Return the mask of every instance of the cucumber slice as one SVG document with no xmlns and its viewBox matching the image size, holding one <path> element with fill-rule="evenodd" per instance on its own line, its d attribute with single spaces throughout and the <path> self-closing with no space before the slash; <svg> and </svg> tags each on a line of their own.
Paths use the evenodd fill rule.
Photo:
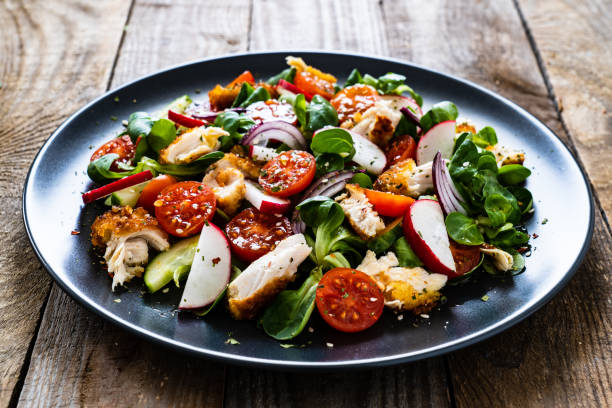
<svg viewBox="0 0 612 408">
<path fill-rule="evenodd" d="M 160 253 L 146 266 L 144 276 L 144 281 L 151 294 L 162 288 L 171 281 L 174 280 L 177 287 L 179 286 L 179 282 L 187 276 L 196 253 L 196 249 L 199 239 L 199 235 L 182 240 L 171 246 L 167 251 Z"/>
<path fill-rule="evenodd" d="M 157 117 L 162 118 L 167 118 L 168 109 L 178 113 L 183 114 L 188 106 L 193 102 L 189 95 L 184 95 L 177 98 L 173 101 L 162 111 L 158 112 Z"/>
<path fill-rule="evenodd" d="M 120 206 L 127 206 L 134 207 L 137 203 L 141 193 L 149 181 L 145 181 L 145 182 L 117 191 L 108 196 L 106 200 L 105 199 L 105 204 L 111 206 L 115 205 Z"/>
</svg>

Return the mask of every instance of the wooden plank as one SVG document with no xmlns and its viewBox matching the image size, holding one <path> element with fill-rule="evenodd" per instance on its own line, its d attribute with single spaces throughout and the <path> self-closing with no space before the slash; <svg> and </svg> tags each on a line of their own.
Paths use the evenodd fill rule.
<svg viewBox="0 0 612 408">
<path fill-rule="evenodd" d="M 457 406 L 527 406 L 538 405 L 561 406 L 609 406 L 611 401 L 610 364 L 610 285 L 607 274 L 612 253 L 611 236 L 597 208 L 596 228 L 592 246 L 575 278 L 551 303 L 521 324 L 489 341 L 448 356 Z M 573 148 L 555 110 L 512 1 L 494 2 L 468 8 L 457 2 L 436 0 L 427 2 L 384 3 L 390 50 L 401 50 L 396 56 L 467 78 L 496 91 L 522 105 L 541 119 Z"/>
<path fill-rule="evenodd" d="M 264 370 L 246 369 L 229 367 L 226 382 L 225 406 L 229 408 L 248 406 L 253 408 L 262 407 L 311 407 L 315 406 L 332 407 L 381 407 L 385 406 L 398 407 L 420 407 L 431 406 L 436 407 L 449 406 L 449 398 L 442 358 L 435 358 L 415 363 L 380 369 L 364 371 L 346 371 L 330 374 L 310 374 L 278 373 Z"/>
<path fill-rule="evenodd" d="M 529 29 L 538 49 L 563 120 L 581 157 L 583 163 L 597 192 L 608 219 L 612 216 L 612 167 L 609 162 L 612 155 L 612 42 L 612 2 L 608 0 L 592 0 L 576 2 L 569 2 L 558 0 L 519 0 L 519 4 Z"/>
<path fill-rule="evenodd" d="M 0 115 L 2 122 L 0 129 L 2 171 L 0 175 L 0 275 L 0 328 L 0 406 L 7 406 L 13 394 L 17 396 L 24 363 L 50 288 L 50 279 L 30 248 L 21 217 L 21 194 L 27 171 L 36 153 L 44 141 L 66 116 L 103 90 L 106 85 L 129 5 L 120 0 L 111 0 L 104 3 L 65 1 L 0 1 L 0 89 Z M 110 33 L 101 35 L 97 27 L 106 27 Z M 84 84 L 80 88 L 73 84 Z"/>
<path fill-rule="evenodd" d="M 65 405 L 106 406 L 221 406 L 223 399 L 224 368 L 220 365 L 176 354 L 118 329 L 79 307 L 55 286 L 51 293 L 32 355 L 31 362 L 19 403 L 28 406 L 52 406 Z M 197 1 L 158 1 L 135 2 L 111 85 L 115 87 L 135 77 L 187 60 L 234 51 L 245 50 L 249 17 L 248 0 L 234 1 L 231 5 L 203 4 Z M 86 82 L 76 88 L 87 87 Z"/>
<path fill-rule="evenodd" d="M 245 406 L 259 407 L 276 406 L 300 406 L 307 407 L 320 405 L 329 406 L 449 406 L 450 402 L 443 361 L 440 357 L 423 362 L 403 365 L 392 368 L 351 373 L 305 375 L 290 374 L 254 369 L 229 368 L 226 380 L 226 405 L 230 407 Z M 372 54 L 388 54 L 387 41 L 382 24 L 381 9 L 377 1 L 362 0 L 353 2 L 293 2 L 290 8 L 284 1 L 254 1 L 253 15 L 250 45 L 252 49 L 343 49 Z M 278 24 L 269 24 L 270 21 L 283 22 Z"/>
</svg>

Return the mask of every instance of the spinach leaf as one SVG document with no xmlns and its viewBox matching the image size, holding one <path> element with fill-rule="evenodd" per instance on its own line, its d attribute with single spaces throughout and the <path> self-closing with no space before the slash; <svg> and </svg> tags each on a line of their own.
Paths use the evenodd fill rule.
<svg viewBox="0 0 612 408">
<path fill-rule="evenodd" d="M 523 187 L 515 186 L 509 186 L 507 188 L 513 196 L 517 199 L 517 203 L 519 207 L 522 214 L 527 213 L 532 208 L 533 204 L 533 198 L 531 192 L 527 189 Z"/>
<path fill-rule="evenodd" d="M 293 83 L 294 77 L 297 71 L 295 67 L 289 67 L 277 74 L 269 78 L 266 82 L 271 85 L 277 85 L 280 79 L 281 80 L 282 79 L 288 82 Z"/>
<path fill-rule="evenodd" d="M 415 267 L 419 267 L 424 265 L 412 249 L 405 237 L 401 236 L 403 237 L 398 238 L 393 245 L 393 252 L 396 254 L 400 267 L 407 267 L 411 268 Z"/>
<path fill-rule="evenodd" d="M 519 184 L 523 182 L 531 175 L 531 171 L 527 168 L 519 164 L 508 164 L 510 165 L 505 165 L 499 168 L 498 175 L 498 180 L 504 185 L 514 185 Z"/>
<path fill-rule="evenodd" d="M 285 340 L 293 338 L 299 334 L 303 329 L 311 316 L 315 303 L 315 297 L 317 286 L 322 276 L 322 271 L 320 266 L 314 269 L 308 277 L 297 290 L 285 290 L 278 294 L 272 303 L 267 307 L 262 316 L 261 323 L 264 330 L 268 335 L 278 340 Z"/>
<path fill-rule="evenodd" d="M 263 87 L 258 87 L 239 105 L 242 107 L 246 107 L 256 102 L 261 101 L 265 101 L 269 99 L 271 99 L 271 97 L 268 91 Z"/>
<path fill-rule="evenodd" d="M 442 122 L 449 121 L 453 121 L 457 119 L 458 115 L 458 111 L 456 106 L 451 102 L 447 101 L 443 101 L 436 104 L 432 106 L 432 108 L 423 115 L 420 120 L 423 135 L 430 129 L 437 124 Z"/>
<path fill-rule="evenodd" d="M 346 82 L 344 85 L 345 88 L 356 84 L 362 83 L 363 79 L 359 71 L 355 68 L 351 72 L 348 77 Z"/>
<path fill-rule="evenodd" d="M 141 172 L 148 169 L 152 171 L 154 175 L 161 173 L 184 177 L 193 176 L 203 173 L 209 165 L 222 158 L 225 153 L 218 151 L 207 154 L 188 164 L 183 165 L 161 164 L 155 160 L 145 156 L 138 162 L 136 166 L 130 167 L 127 171 L 119 172 L 110 171 L 110 167 L 114 160 L 118 158 L 118 154 L 107 154 L 94 161 L 90 162 L 87 169 L 88 176 L 94 181 L 101 184 Z"/>
<path fill-rule="evenodd" d="M 495 130 L 491 126 L 487 126 L 479 130 L 477 134 L 472 137 L 472 141 L 478 146 L 484 148 L 488 146 L 492 146 L 496 145 L 498 141 Z"/>
<path fill-rule="evenodd" d="M 304 94 L 298 94 L 295 98 L 292 105 L 303 132 L 307 125 L 307 105 Z"/>
<path fill-rule="evenodd" d="M 238 107 L 254 92 L 254 88 L 247 82 L 243 82 L 241 86 L 240 90 L 238 94 L 234 100 L 231 106 L 232 107 Z"/>
<path fill-rule="evenodd" d="M 217 116 L 215 120 L 214 125 L 222 128 L 230 134 L 229 136 L 223 136 L 219 138 L 221 145 L 220 150 L 224 151 L 228 151 L 234 144 L 239 143 L 242 138 L 255 123 L 255 122 L 244 113 L 240 114 L 233 111 L 225 111 Z"/>
<path fill-rule="evenodd" d="M 316 94 L 306 108 L 307 120 L 306 129 L 311 132 L 314 132 L 326 126 L 338 126 L 338 116 L 336 111 L 332 105 L 324 98 Z"/>
<path fill-rule="evenodd" d="M 491 244 L 492 244 L 503 249 L 507 249 L 516 247 L 521 246 L 525 244 L 529 241 L 529 235 L 524 232 L 520 231 L 515 228 L 502 232 L 495 237 L 496 238 L 491 239 Z"/>
<path fill-rule="evenodd" d="M 402 227 L 398 225 L 390 230 L 381 235 L 380 235 L 373 239 L 368 241 L 367 244 L 368 249 L 369 249 L 376 253 L 377 256 L 387 251 L 395 242 L 399 238 L 403 235 L 403 231 Z"/>
<path fill-rule="evenodd" d="M 336 154 L 328 153 L 324 153 L 316 156 L 315 160 L 316 164 L 316 177 L 320 177 L 330 172 L 344 169 L 345 162 L 343 158 Z"/>
<path fill-rule="evenodd" d="M 351 178 L 351 183 L 356 184 L 357 184 L 363 188 L 368 189 L 372 189 L 373 187 L 373 183 L 371 177 L 364 173 L 357 173 Z"/>
<path fill-rule="evenodd" d="M 401 95 L 405 92 L 409 92 L 412 98 L 417 102 L 419 106 L 422 106 L 423 100 L 421 96 L 405 83 L 406 77 L 396 73 L 388 73 L 377 78 L 374 77 L 368 74 L 361 76 L 360 72 L 356 69 L 353 69 L 348 78 L 344 86 L 345 87 L 357 84 L 363 84 L 373 86 L 380 94 L 390 94 Z"/>
<path fill-rule="evenodd" d="M 330 128 L 318 132 L 312 140 L 310 147 L 315 155 L 321 155 L 327 153 L 332 153 L 338 155 L 348 162 L 355 154 L 355 150 L 352 138 L 349 132 L 340 128 Z"/>
<path fill-rule="evenodd" d="M 346 258 L 341 252 L 333 252 L 323 258 L 322 265 L 328 269 L 337 268 L 350 268 L 351 266 L 350 262 Z"/>
<path fill-rule="evenodd" d="M 455 242 L 465 245 L 480 245 L 484 242 L 484 238 L 478 228 L 476 221 L 458 212 L 451 212 L 446 218 L 445 223 L 448 234 Z"/>
<path fill-rule="evenodd" d="M 146 137 L 150 132 L 153 125 L 153 120 L 148 113 L 144 112 L 134 112 L 129 116 L 128 121 L 127 132 L 134 143 L 139 136 Z"/>
<path fill-rule="evenodd" d="M 305 200 L 296 207 L 299 211 L 300 216 L 307 226 L 311 228 L 315 233 L 314 244 L 313 259 L 317 264 L 322 265 L 326 256 L 330 253 L 337 251 L 356 260 L 361 258 L 361 253 L 360 248 L 363 244 L 361 240 L 347 229 L 342 226 L 345 217 L 342 209 L 338 203 L 328 197 L 316 196 Z"/>
<path fill-rule="evenodd" d="M 406 115 L 402 115 L 395 129 L 393 137 L 397 137 L 405 135 L 409 135 L 413 137 L 417 142 L 419 138 L 416 124 L 407 120 L 405 116 Z"/>
<path fill-rule="evenodd" d="M 176 128 L 174 122 L 164 118 L 154 121 L 149 133 L 145 138 L 147 145 L 157 153 L 159 152 L 173 142 L 176 138 Z"/>
</svg>

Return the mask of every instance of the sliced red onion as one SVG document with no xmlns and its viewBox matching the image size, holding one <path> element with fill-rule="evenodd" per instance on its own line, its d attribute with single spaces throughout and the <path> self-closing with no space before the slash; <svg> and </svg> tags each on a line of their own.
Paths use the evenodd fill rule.
<svg viewBox="0 0 612 408">
<path fill-rule="evenodd" d="M 420 127 L 420 120 L 418 116 L 407 107 L 402 107 L 400 110 L 405 117 L 411 122 Z"/>
<path fill-rule="evenodd" d="M 284 143 L 293 149 L 298 149 L 302 150 L 307 147 L 307 143 L 304 137 L 298 129 L 290 123 L 283 121 L 269 121 L 252 127 L 242 140 L 240 144 L 247 145 L 261 145 L 265 146 L 272 140 Z"/>
<path fill-rule="evenodd" d="M 341 171 L 335 171 L 328 173 L 317 180 L 304 192 L 299 202 L 315 196 L 322 196 L 331 197 L 344 189 L 349 180 L 354 176 L 355 172 L 350 170 L 345 170 Z M 305 223 L 300 219 L 298 210 L 296 207 L 292 214 L 292 228 L 295 233 L 303 233 L 306 227 Z"/>
<path fill-rule="evenodd" d="M 445 215 L 447 215 L 452 212 L 459 212 L 467 216 L 467 214 L 464 208 L 460 203 L 464 201 L 456 189 L 450 175 L 440 152 L 438 152 L 434 158 L 432 168 L 432 176 L 435 191 Z"/>
</svg>

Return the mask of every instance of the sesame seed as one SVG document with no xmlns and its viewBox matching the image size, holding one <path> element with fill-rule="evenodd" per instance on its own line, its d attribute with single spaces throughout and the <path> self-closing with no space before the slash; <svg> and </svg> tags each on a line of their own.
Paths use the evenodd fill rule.
<svg viewBox="0 0 612 408">
<path fill-rule="evenodd" d="M 327 342 L 326 345 L 328 348 L 333 348 L 334 346 L 334 344 L 329 342 Z"/>
</svg>

